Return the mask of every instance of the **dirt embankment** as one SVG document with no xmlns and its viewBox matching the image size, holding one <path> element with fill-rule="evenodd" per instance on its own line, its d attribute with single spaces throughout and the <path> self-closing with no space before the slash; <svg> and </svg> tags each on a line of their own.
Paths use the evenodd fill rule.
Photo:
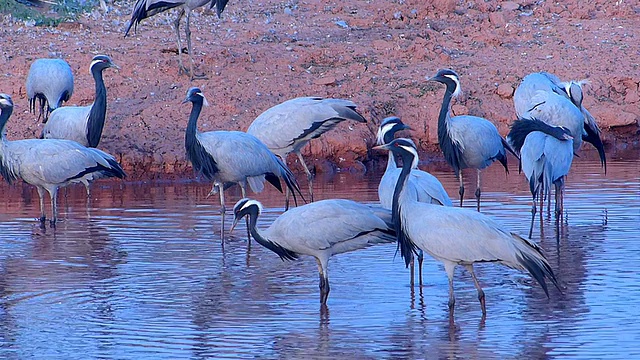
<svg viewBox="0 0 640 360">
<path fill-rule="evenodd" d="M 175 10 L 143 21 L 135 35 L 123 38 L 133 2 L 113 2 L 105 15 L 97 10 L 75 22 L 52 28 L 33 27 L 4 15 L 0 31 L 2 72 L 0 91 L 11 94 L 17 107 L 6 129 L 11 140 L 38 136 L 43 126 L 29 113 L 24 85 L 30 63 L 40 57 L 61 57 L 70 63 L 75 75 L 75 91 L 69 104 L 85 105 L 93 100 L 94 84 L 87 68 L 94 54 L 107 53 L 123 69 L 104 72 L 109 101 L 107 119 L 100 147 L 118 157 L 134 179 L 192 173 L 184 154 L 184 134 L 190 106 L 181 102 L 190 86 L 201 86 L 211 105 L 203 111 L 198 125 L 202 131 L 221 129 L 245 130 L 253 119 L 267 108 L 292 97 L 312 95 L 353 99 L 370 122 L 366 124 L 344 124 L 311 143 L 304 151 L 320 171 L 348 167 L 362 170 L 375 154 L 369 152 L 379 120 L 391 114 L 398 115 L 415 130 L 411 134 L 432 159 L 442 159 L 436 147 L 437 118 L 444 87 L 424 80 L 441 68 L 452 68 L 460 74 L 464 93 L 453 106 L 456 114 L 468 113 L 491 119 L 504 135 L 515 116 L 512 94 L 524 75 L 537 71 L 549 71 L 564 79 L 589 79 L 584 102 L 600 124 L 609 158 L 637 156 L 639 147 L 640 91 L 639 5 L 634 2 L 597 0 L 481 2 L 403 0 L 397 1 L 264 1 L 230 0 L 221 21 L 211 11 L 195 11 L 191 20 L 194 54 L 198 67 L 209 79 L 189 81 L 188 77 L 178 75 L 175 36 L 172 26 Z M 584 151 L 586 157 L 597 157 L 593 151 Z"/>
</svg>

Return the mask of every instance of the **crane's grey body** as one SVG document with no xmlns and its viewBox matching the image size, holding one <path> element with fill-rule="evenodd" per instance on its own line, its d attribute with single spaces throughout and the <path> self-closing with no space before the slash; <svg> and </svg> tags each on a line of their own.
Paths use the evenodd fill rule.
<svg viewBox="0 0 640 360">
<path fill-rule="evenodd" d="M 467 168 L 477 169 L 477 186 L 476 190 L 477 210 L 480 211 L 480 171 L 497 160 L 501 162 L 508 173 L 506 151 L 512 151 L 507 143 L 500 135 L 494 124 L 483 118 L 469 115 L 451 116 L 450 111 L 452 97 L 456 96 L 461 92 L 459 77 L 453 70 L 444 69 L 428 80 L 437 81 L 446 85 L 446 89 L 438 120 L 438 135 L 439 145 L 447 161 L 453 168 L 460 183 L 460 206 L 462 206 L 464 194 L 464 184 L 461 170 Z"/>
<path fill-rule="evenodd" d="M 414 195 L 416 201 L 429 203 L 446 206 L 453 206 L 451 199 L 441 183 L 437 178 L 429 173 L 412 167 L 407 184 L 407 193 Z M 387 166 L 378 186 L 378 190 L 379 200 L 383 208 L 391 210 L 393 203 L 393 197 L 396 185 L 402 169 L 397 167 L 394 154 L 389 150 Z M 378 145 L 389 144 L 394 138 L 396 132 L 409 128 L 397 117 L 388 117 L 383 120 L 379 127 L 377 135 L 377 141 Z M 422 271 L 423 255 L 421 250 L 418 255 L 419 282 L 422 286 Z M 412 260 L 411 265 L 411 286 L 414 286 L 414 263 Z"/>
<path fill-rule="evenodd" d="M 603 144 L 600 136 L 601 132 L 594 118 L 583 104 L 583 92 L 582 85 L 587 81 L 573 81 L 563 82 L 555 75 L 544 72 L 530 74 L 524 77 L 514 94 L 514 104 L 518 118 L 534 118 L 545 122 L 551 125 L 564 127 L 568 129 L 573 137 L 573 145 L 576 152 L 584 140 L 594 145 L 598 151 L 602 164 L 606 171 L 606 157 Z"/>
<path fill-rule="evenodd" d="M 114 157 L 98 149 L 87 148 L 73 141 L 65 140 L 32 139 L 12 141 L 6 139 L 4 128 L 12 110 L 13 105 L 8 95 L 0 94 L 0 107 L 3 111 L 0 115 L 0 129 L 2 136 L 0 147 L 0 172 L 9 183 L 17 179 L 22 179 L 27 183 L 36 186 L 40 197 L 41 221 L 45 222 L 44 199 L 44 193 L 45 189 L 50 195 L 52 206 L 52 213 L 51 224 L 55 225 L 57 214 L 56 197 L 58 189 L 73 183 L 82 183 L 88 187 L 89 182 L 102 177 L 116 177 L 123 178 L 125 173 L 116 161 Z"/>
<path fill-rule="evenodd" d="M 393 215 L 400 251 L 407 264 L 417 247 L 443 263 L 449 279 L 449 307 L 452 313 L 455 300 L 453 293 L 453 278 L 455 265 L 463 265 L 472 274 L 484 315 L 486 312 L 484 298 L 484 294 L 473 272 L 473 264 L 479 262 L 496 262 L 512 268 L 528 271 L 540 284 L 546 292 L 545 276 L 557 285 L 551 268 L 537 245 L 510 232 L 489 217 L 478 212 L 463 208 L 440 206 L 415 201 L 415 195 L 407 191 L 407 184 L 412 164 L 417 162 L 417 151 L 412 143 L 403 139 L 396 139 L 389 144 L 376 147 L 379 149 L 390 150 L 400 155 L 403 160 L 402 171 L 394 193 Z"/>
<path fill-rule="evenodd" d="M 242 199 L 234 207 L 234 226 L 243 216 L 248 216 L 250 230 L 254 239 L 262 245 L 278 254 L 282 259 L 292 260 L 301 255 L 307 255 L 315 257 L 318 264 L 320 279 L 321 304 L 325 304 L 329 293 L 328 268 L 328 261 L 331 256 L 364 248 L 373 244 L 393 242 L 395 238 L 395 234 L 391 220 L 391 212 L 385 209 L 372 207 L 349 200 L 341 199 L 323 200 L 290 209 L 278 217 L 267 229 L 258 231 L 256 227 L 257 219 L 261 210 L 261 206 L 256 200 Z"/>
<path fill-rule="evenodd" d="M 224 214 L 226 210 L 224 198 L 224 189 L 236 183 L 241 187 L 243 197 L 246 197 L 246 189 L 247 183 L 255 193 L 263 190 L 265 179 L 282 192 L 279 177 L 284 180 L 289 190 L 300 192 L 294 176 L 284 163 L 276 156 L 258 139 L 253 135 L 238 131 L 219 131 L 201 132 L 197 130 L 197 121 L 203 106 L 206 102 L 204 96 L 199 88 L 193 87 L 188 90 L 185 102 L 190 101 L 193 105 L 185 134 L 185 147 L 187 155 L 195 170 L 213 183 L 212 194 L 219 192 L 221 205 L 222 223 L 221 233 L 224 237 Z"/>
<path fill-rule="evenodd" d="M 529 183 L 532 200 L 532 214 L 529 238 L 532 237 L 533 226 L 536 209 L 536 199 L 544 200 L 545 195 L 550 194 L 551 185 L 555 186 L 556 223 L 559 227 L 563 206 L 563 200 L 564 180 L 570 169 L 573 157 L 573 139 L 568 129 L 551 126 L 539 120 L 519 119 L 513 125 L 507 138 L 514 148 L 520 155 L 522 170 Z"/>
<path fill-rule="evenodd" d="M 130 21 L 125 32 L 125 38 L 133 27 L 137 31 L 137 26 L 142 20 L 162 12 L 175 8 L 181 8 L 174 22 L 173 26 L 176 33 L 176 38 L 179 58 L 179 66 L 180 72 L 188 73 L 192 80 L 195 78 L 193 56 L 191 41 L 190 21 L 191 11 L 206 4 L 210 4 L 210 8 L 216 7 L 217 16 L 220 17 L 228 1 L 229 0 L 137 0 L 133 9 Z M 182 61 L 182 45 L 179 28 L 181 18 L 186 14 L 185 32 L 190 62 L 190 68 L 187 70 Z"/>
<path fill-rule="evenodd" d="M 37 59 L 31 64 L 26 83 L 26 91 L 29 102 L 29 110 L 35 114 L 36 100 L 39 100 L 39 114 L 38 118 L 43 117 L 43 122 L 47 122 L 49 113 L 58 108 L 72 96 L 74 88 L 74 80 L 72 71 L 68 63 L 61 59 Z"/>
<path fill-rule="evenodd" d="M 90 70 L 95 82 L 95 100 L 90 106 L 69 106 L 59 108 L 52 112 L 49 120 L 44 126 L 41 137 L 47 139 L 65 139 L 75 141 L 84 146 L 91 147 L 97 147 L 100 141 L 106 117 L 107 103 L 107 93 L 102 74 L 103 70 L 111 67 L 118 68 L 107 55 L 98 55 L 93 58 L 90 66 Z"/>
<path fill-rule="evenodd" d="M 298 157 L 309 180 L 309 190 L 313 202 L 312 175 L 301 154 L 301 149 L 311 140 L 320 136 L 333 128 L 342 121 L 349 120 L 360 122 L 367 122 L 356 110 L 356 104 L 349 100 L 337 99 L 325 99 L 318 97 L 300 97 L 291 99 L 270 108 L 258 116 L 247 129 L 247 133 L 254 135 L 259 139 L 273 152 L 286 162 L 287 155 L 292 152 Z"/>
</svg>

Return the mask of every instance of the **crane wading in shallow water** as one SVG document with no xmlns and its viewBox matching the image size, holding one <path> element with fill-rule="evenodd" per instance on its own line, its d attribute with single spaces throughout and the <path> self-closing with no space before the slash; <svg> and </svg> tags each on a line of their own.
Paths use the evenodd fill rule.
<svg viewBox="0 0 640 360">
<path fill-rule="evenodd" d="M 72 96 L 74 88 L 74 80 L 72 71 L 68 63 L 61 59 L 37 59 L 31 64 L 26 83 L 26 91 L 29 103 L 29 111 L 35 114 L 36 108 L 36 100 L 38 101 L 39 113 L 38 120 L 42 117 L 45 124 L 51 112 L 58 108 Z"/>
<path fill-rule="evenodd" d="M 427 172 L 414 168 L 412 168 L 409 178 L 409 185 L 416 190 L 411 193 L 416 195 L 416 201 L 446 206 L 453 206 L 452 202 L 446 191 L 440 181 L 434 176 Z M 394 154 L 389 150 L 387 167 L 380 181 L 378 188 L 379 199 L 382 207 L 391 210 L 393 202 L 393 195 L 395 188 L 401 169 L 397 167 Z M 394 140 L 395 135 L 398 131 L 411 129 L 406 125 L 397 117 L 388 117 L 383 120 L 380 125 L 377 134 L 377 144 L 382 145 L 387 144 Z M 418 253 L 419 284 L 422 285 L 422 275 L 423 253 L 421 249 Z M 411 271 L 411 286 L 414 286 L 414 260 L 412 259 L 410 263 Z"/>
<path fill-rule="evenodd" d="M 485 295 L 474 273 L 473 264 L 480 262 L 496 262 L 511 268 L 527 271 L 541 286 L 548 296 L 545 278 L 550 279 L 557 288 L 558 286 L 554 273 L 539 247 L 534 243 L 512 233 L 484 214 L 464 208 L 440 206 L 416 201 L 407 182 L 412 168 L 418 161 L 417 150 L 412 142 L 399 138 L 386 145 L 377 146 L 373 149 L 392 151 L 401 157 L 403 165 L 394 193 L 392 213 L 401 255 L 405 260 L 407 267 L 414 253 L 420 249 L 443 263 L 449 280 L 449 309 L 452 316 L 455 302 L 453 283 L 453 276 L 456 265 L 463 265 L 470 273 L 477 291 L 484 317 L 486 313 Z"/>
<path fill-rule="evenodd" d="M 524 77 L 522 81 L 516 89 L 513 96 L 516 112 L 519 118 L 534 118 L 554 126 L 564 127 L 570 131 L 573 138 L 574 152 L 578 151 L 583 141 L 591 143 L 597 150 L 606 175 L 606 157 L 603 144 L 600 136 L 601 132 L 594 118 L 583 105 L 583 91 L 582 86 L 587 83 L 587 80 L 562 82 L 556 75 L 544 72 L 530 74 Z"/>
<path fill-rule="evenodd" d="M 464 195 L 464 184 L 461 169 L 471 168 L 477 170 L 477 185 L 475 194 L 477 201 L 477 210 L 480 211 L 480 198 L 481 194 L 480 179 L 481 170 L 487 167 L 497 159 L 504 167 L 508 174 L 506 150 L 510 151 L 517 157 L 509 145 L 500 135 L 494 124 L 484 118 L 468 115 L 450 116 L 451 98 L 457 96 L 461 91 L 459 75 L 451 69 L 439 70 L 436 75 L 427 80 L 436 81 L 446 85 L 446 89 L 438 120 L 438 137 L 439 145 L 447 162 L 452 166 L 460 183 L 459 193 L 460 197 L 460 206 L 462 206 Z"/>
<path fill-rule="evenodd" d="M 247 133 L 254 135 L 285 162 L 288 154 L 292 152 L 297 156 L 307 175 L 310 197 L 313 202 L 313 176 L 302 157 L 301 150 L 310 140 L 317 138 L 343 121 L 348 120 L 365 123 L 366 119 L 356 110 L 356 104 L 349 100 L 337 99 L 325 99 L 318 97 L 300 97 L 285 101 L 268 109 L 257 117 L 247 129 Z M 288 209 L 288 192 L 286 199 Z"/>
<path fill-rule="evenodd" d="M 187 74 L 193 79 L 197 77 L 205 79 L 204 75 L 195 76 L 194 71 L 194 65 L 191 41 L 190 21 L 191 11 L 206 4 L 210 4 L 210 8 L 216 7 L 216 13 L 219 19 L 228 1 L 229 0 L 137 0 L 132 11 L 131 19 L 125 32 L 125 38 L 128 34 L 132 27 L 137 31 L 137 25 L 144 19 L 173 8 L 181 8 L 173 24 L 175 30 L 178 50 L 179 72 Z M 186 14 L 185 34 L 186 36 L 188 53 L 190 62 L 190 68 L 188 69 L 183 65 L 182 58 L 182 46 L 179 29 L 181 17 Z"/>
<path fill-rule="evenodd" d="M 265 180 L 282 192 L 280 177 L 284 180 L 287 187 L 294 195 L 294 201 L 296 192 L 301 195 L 300 190 L 294 176 L 284 163 L 267 148 L 262 142 L 252 135 L 239 131 L 217 131 L 201 132 L 197 130 L 197 121 L 203 106 L 207 104 L 202 92 L 198 87 L 193 87 L 188 90 L 187 95 L 183 103 L 192 102 L 192 108 L 185 134 L 185 145 L 187 156 L 196 172 L 213 182 L 213 188 L 210 194 L 220 193 L 221 209 L 221 238 L 224 239 L 224 219 L 226 210 L 224 196 L 224 190 L 236 183 L 241 187 L 242 194 L 245 198 L 247 183 L 255 193 L 262 192 Z"/>
<path fill-rule="evenodd" d="M 531 239 L 536 211 L 536 199 L 544 200 L 545 194 L 549 194 L 552 183 L 555 187 L 555 209 L 557 234 L 559 237 L 559 227 L 563 210 L 563 202 L 564 180 L 570 169 L 573 157 L 573 138 L 567 128 L 555 127 L 535 119 L 519 119 L 512 124 L 511 130 L 507 137 L 516 152 L 520 154 L 521 167 L 529 183 L 532 199 L 532 213 L 529 237 Z"/>
<path fill-rule="evenodd" d="M 49 223 L 53 228 L 57 220 L 57 192 L 59 188 L 74 183 L 82 183 L 88 187 L 89 182 L 102 177 L 113 177 L 124 178 L 126 175 L 114 157 L 98 149 L 84 147 L 76 142 L 68 140 L 44 139 L 32 139 L 9 141 L 6 137 L 5 126 L 13 110 L 13 103 L 9 95 L 0 94 L 0 131 L 2 135 L 0 146 L 0 172 L 7 182 L 12 183 L 15 179 L 20 179 L 36 187 L 39 195 L 41 215 L 40 220 L 43 225 L 46 220 L 44 205 L 44 194 L 45 190 L 49 193 L 52 206 L 52 216 Z"/>
<path fill-rule="evenodd" d="M 320 303 L 325 306 L 330 292 L 328 269 L 328 261 L 331 256 L 364 248 L 374 244 L 395 242 L 395 234 L 389 210 L 370 206 L 344 199 L 336 199 L 322 200 L 291 209 L 281 214 L 266 230 L 258 231 L 256 224 L 263 207 L 258 201 L 245 198 L 235 204 L 233 229 L 241 218 L 246 216 L 249 220 L 249 228 L 252 236 L 261 245 L 277 254 L 283 260 L 295 260 L 300 255 L 311 255 L 317 260 L 319 275 Z"/>
</svg>

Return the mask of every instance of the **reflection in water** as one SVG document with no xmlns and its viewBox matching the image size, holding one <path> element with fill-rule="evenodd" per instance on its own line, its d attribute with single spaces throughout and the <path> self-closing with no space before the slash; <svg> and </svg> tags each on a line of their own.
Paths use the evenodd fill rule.
<svg viewBox="0 0 640 360">
<path fill-rule="evenodd" d="M 332 292 L 326 309 L 319 305 L 316 264 L 311 257 L 284 263 L 270 251 L 255 245 L 248 252 L 243 224 L 220 246 L 218 202 L 205 198 L 211 186 L 197 183 L 128 183 L 106 182 L 93 189 L 94 199 L 87 205 L 83 187 L 71 187 L 66 198 L 60 197 L 61 221 L 56 229 L 40 229 L 33 215 L 38 213 L 38 198 L 30 187 L 0 185 L 0 259 L 0 358 L 76 358 L 82 355 L 93 358 L 184 358 L 203 359 L 224 357 L 309 358 L 469 358 L 640 357 L 640 325 L 635 319 L 634 305 L 640 303 L 639 260 L 640 187 L 638 162 L 612 163 L 605 178 L 597 163 L 580 163 L 568 179 L 563 230 L 557 240 L 553 217 L 543 217 L 533 238 L 544 249 L 560 281 L 563 294 L 552 288 L 549 300 L 526 274 L 493 266 L 478 266 L 476 272 L 487 294 L 487 318 L 483 320 L 472 281 L 462 269 L 456 275 L 457 309 L 452 320 L 447 309 L 447 279 L 437 261 L 425 260 L 424 286 L 411 288 L 407 272 L 393 244 L 386 244 L 332 258 Z M 483 196 L 483 211 L 522 235 L 528 232 L 531 199 L 524 178 L 514 173 L 505 179 L 504 174 L 490 168 L 484 173 L 488 190 Z M 339 174 L 318 185 L 317 198 L 350 198 L 371 203 L 377 200 L 377 177 Z M 282 195 L 268 188 L 258 197 L 266 207 L 261 225 L 266 226 L 282 212 Z M 457 193 L 457 183 L 448 169 L 444 172 L 433 171 L 452 195 Z M 233 203 L 240 197 L 238 189 L 230 189 L 228 202 Z"/>
</svg>

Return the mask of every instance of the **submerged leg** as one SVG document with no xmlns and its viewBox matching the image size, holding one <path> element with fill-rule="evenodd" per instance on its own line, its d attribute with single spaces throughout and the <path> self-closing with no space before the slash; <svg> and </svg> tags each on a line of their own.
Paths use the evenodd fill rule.
<svg viewBox="0 0 640 360">
<path fill-rule="evenodd" d="M 421 288 L 423 284 L 422 269 L 424 257 L 423 251 L 420 249 L 417 256 L 418 260 L 418 264 L 419 280 L 419 284 Z"/>
<path fill-rule="evenodd" d="M 469 272 L 470 272 L 476 288 L 478 292 L 478 298 L 480 302 L 482 310 L 483 316 L 486 315 L 486 311 L 485 296 L 484 292 L 481 287 L 475 275 L 474 269 L 472 264 L 465 265 L 465 267 Z"/>
<path fill-rule="evenodd" d="M 444 264 L 445 270 L 447 274 L 449 283 L 449 298 L 448 305 L 450 313 L 450 315 L 453 315 L 454 311 L 455 300 L 454 293 L 453 280 L 455 265 L 455 263 L 449 262 L 445 262 Z"/>
<path fill-rule="evenodd" d="M 45 208 L 44 201 L 44 189 L 40 187 L 36 187 L 39 195 L 40 211 L 40 216 L 39 220 L 43 225 L 46 220 Z"/>
<path fill-rule="evenodd" d="M 179 63 L 179 74 L 183 74 L 188 72 L 188 70 L 184 66 L 182 60 L 182 47 L 179 28 L 181 18 L 185 14 L 185 10 L 183 9 L 182 8 L 174 22 L 174 28 L 176 32 L 177 45 L 178 49 Z"/>
<path fill-rule="evenodd" d="M 529 235 L 529 239 L 533 238 L 532 237 L 532 233 L 534 224 L 534 220 L 536 212 L 536 201 L 535 197 L 533 197 L 532 204 L 531 215 L 531 219 Z"/>
<path fill-rule="evenodd" d="M 250 249 L 251 245 L 251 237 L 249 223 L 249 218 L 247 215 L 245 218 L 246 223 L 247 235 L 248 245 L 248 249 Z M 242 197 L 245 198 L 246 198 L 246 190 L 245 187 L 247 186 L 242 183 L 239 183 L 239 184 L 241 188 Z"/>
<path fill-rule="evenodd" d="M 412 254 L 412 257 L 410 261 L 410 287 L 413 288 L 415 283 L 415 277 L 414 272 L 415 266 L 415 262 L 414 260 L 415 258 Z"/>
<path fill-rule="evenodd" d="M 458 178 L 459 176 L 459 189 L 460 203 L 460 207 L 464 206 L 463 205 L 464 192 L 464 187 L 462 171 L 460 169 L 459 173 Z"/>
<path fill-rule="evenodd" d="M 330 287 L 328 277 L 327 264 L 325 263 L 323 264 L 320 259 L 316 258 L 318 266 L 319 273 L 319 277 L 320 285 L 319 283 L 320 293 L 320 302 L 322 305 L 326 305 L 328 297 L 330 291 Z"/>
<path fill-rule="evenodd" d="M 216 182 L 220 196 L 221 210 L 221 238 L 223 245 L 224 243 L 224 232 L 225 214 L 226 210 L 224 196 L 224 191 L 223 184 L 217 183 Z"/>
<path fill-rule="evenodd" d="M 53 190 L 49 190 L 50 194 L 51 201 L 52 207 L 52 219 L 50 219 L 50 226 L 54 228 L 55 228 L 57 220 L 57 193 L 58 189 L 56 188 L 51 189 Z"/>
<path fill-rule="evenodd" d="M 300 152 L 296 152 L 296 154 L 303 167 L 305 172 L 307 175 L 308 185 L 311 202 L 315 201 L 314 200 L 313 189 L 313 180 L 314 176 L 310 171 L 307 166 Z"/>
<path fill-rule="evenodd" d="M 475 194 L 477 201 L 477 210 L 479 213 L 480 209 L 480 195 L 481 197 L 480 178 L 481 170 L 478 169 L 477 172 L 477 187 L 475 193 Z"/>
</svg>

